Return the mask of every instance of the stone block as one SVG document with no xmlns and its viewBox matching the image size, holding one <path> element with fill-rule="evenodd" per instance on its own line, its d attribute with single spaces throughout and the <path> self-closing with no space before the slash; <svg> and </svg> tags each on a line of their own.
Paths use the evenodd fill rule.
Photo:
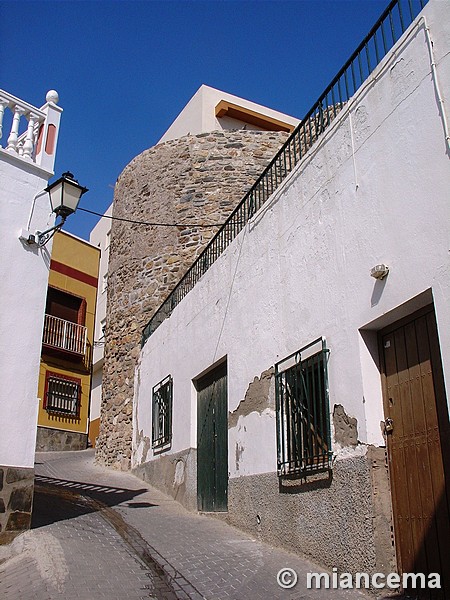
<svg viewBox="0 0 450 600">
<path fill-rule="evenodd" d="M 9 483 L 14 483 L 28 479 L 33 478 L 33 469 L 9 467 L 6 473 L 6 483 L 11 484 Z"/>
<path fill-rule="evenodd" d="M 14 511 L 31 512 L 33 493 L 33 484 L 26 487 L 19 487 L 12 490 L 8 504 L 8 511 Z"/>
<path fill-rule="evenodd" d="M 8 521 L 6 527 L 6 531 L 24 531 L 30 528 L 31 522 L 31 512 L 14 512 L 9 515 Z"/>
</svg>

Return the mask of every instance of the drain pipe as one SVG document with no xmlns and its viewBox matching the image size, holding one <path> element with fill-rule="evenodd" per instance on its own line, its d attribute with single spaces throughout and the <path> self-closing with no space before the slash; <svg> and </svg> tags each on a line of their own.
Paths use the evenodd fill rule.
<svg viewBox="0 0 450 600">
<path fill-rule="evenodd" d="M 436 64 L 434 56 L 433 48 L 433 44 L 430 35 L 430 30 L 425 17 L 422 17 L 424 25 L 425 35 L 430 56 L 432 74 L 435 87 L 436 94 L 438 98 L 445 136 L 447 146 L 447 150 L 450 151 L 450 138 L 448 124 L 445 111 L 445 104 L 441 92 L 439 85 L 437 74 Z"/>
</svg>

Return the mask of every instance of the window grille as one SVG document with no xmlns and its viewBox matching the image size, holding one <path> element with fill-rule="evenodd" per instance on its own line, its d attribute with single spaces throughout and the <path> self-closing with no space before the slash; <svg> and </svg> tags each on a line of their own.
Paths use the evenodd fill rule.
<svg viewBox="0 0 450 600">
<path fill-rule="evenodd" d="M 173 391 L 173 381 L 170 375 L 154 387 L 152 391 L 152 448 L 157 449 L 161 449 L 168 446 L 171 442 L 172 436 L 172 413 Z"/>
<path fill-rule="evenodd" d="M 319 338 L 275 365 L 276 395 L 277 448 L 278 454 L 277 467 L 279 476 L 290 475 L 302 476 L 330 469 L 332 454 L 331 449 L 327 365 L 329 352 L 323 339 Z M 318 352 L 310 354 L 319 343 L 322 347 Z"/>
<path fill-rule="evenodd" d="M 47 375 L 45 401 L 46 399 L 45 409 L 49 412 L 73 416 L 78 416 L 79 412 L 81 391 L 81 380 L 67 379 L 51 375 Z"/>
</svg>

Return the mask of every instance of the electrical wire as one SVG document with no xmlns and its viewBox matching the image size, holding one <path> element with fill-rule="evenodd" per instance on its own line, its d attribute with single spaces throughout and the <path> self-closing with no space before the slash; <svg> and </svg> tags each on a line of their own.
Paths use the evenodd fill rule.
<svg viewBox="0 0 450 600">
<path fill-rule="evenodd" d="M 89 213 L 104 218 L 108 218 L 112 220 L 124 221 L 125 222 L 149 226 L 170 227 L 194 227 L 201 228 L 222 227 L 224 223 L 209 224 L 187 223 L 172 223 L 150 222 L 146 222 L 130 219 L 120 217 L 116 217 L 100 213 L 84 208 L 78 207 L 77 210 Z"/>
</svg>

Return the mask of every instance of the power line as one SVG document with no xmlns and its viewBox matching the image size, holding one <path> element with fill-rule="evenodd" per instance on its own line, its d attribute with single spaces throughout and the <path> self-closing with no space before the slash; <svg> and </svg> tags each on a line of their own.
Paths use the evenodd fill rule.
<svg viewBox="0 0 450 600">
<path fill-rule="evenodd" d="M 120 217 L 116 217 L 100 213 L 84 208 L 78 207 L 77 211 L 78 210 L 92 214 L 104 218 L 108 218 L 112 220 L 124 221 L 125 222 L 149 226 L 170 227 L 194 227 L 201 228 L 222 227 L 224 223 L 216 224 L 209 224 L 187 223 L 170 223 L 150 222 L 146 222 L 130 219 Z"/>
</svg>

